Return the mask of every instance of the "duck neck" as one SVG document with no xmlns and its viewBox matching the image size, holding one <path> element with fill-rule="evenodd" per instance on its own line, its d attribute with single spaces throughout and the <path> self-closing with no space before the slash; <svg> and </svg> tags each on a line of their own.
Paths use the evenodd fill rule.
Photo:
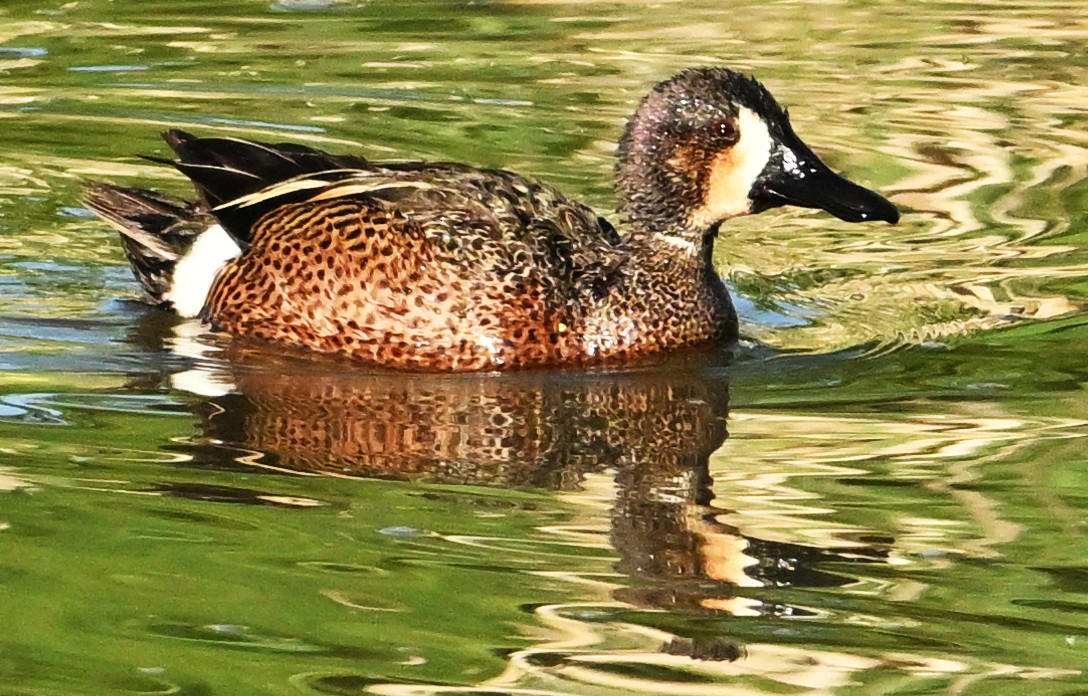
<svg viewBox="0 0 1088 696">
<path fill-rule="evenodd" d="M 698 204 L 705 196 L 702 182 L 674 169 L 631 142 L 629 133 L 621 143 L 620 159 L 616 168 L 616 187 L 620 202 L 620 212 L 627 220 L 631 240 L 652 245 L 663 241 L 664 248 L 673 247 L 690 255 L 691 250 L 704 251 L 703 247 L 711 247 L 713 235 L 712 226 L 692 215 Z"/>
<path fill-rule="evenodd" d="M 707 176 L 687 158 L 697 156 L 684 149 L 674 152 L 665 152 L 659 124 L 637 116 L 629 124 L 620 142 L 615 173 L 620 212 L 627 222 L 628 230 L 627 237 L 634 251 L 645 252 L 647 263 L 653 263 L 659 260 L 675 266 L 710 266 L 713 243 L 720 222 L 707 214 Z"/>
<path fill-rule="evenodd" d="M 669 228 L 653 228 L 635 221 L 631 221 L 626 240 L 632 260 L 644 271 L 651 273 L 670 285 L 678 285 L 676 289 L 690 291 L 695 286 L 709 287 L 715 291 L 722 285 L 713 263 L 713 245 L 717 226 L 705 231 Z"/>
<path fill-rule="evenodd" d="M 719 224 L 715 223 L 700 228 L 683 218 L 685 207 L 674 198 L 669 205 L 669 192 L 642 189 L 636 196 L 621 183 L 620 190 L 627 227 L 625 238 L 630 260 L 629 275 L 633 289 L 661 298 L 652 304 L 654 313 L 660 313 L 663 323 L 688 327 L 678 333 L 684 335 L 683 342 L 736 335 L 736 316 L 727 290 L 714 265 L 713 250 Z"/>
</svg>

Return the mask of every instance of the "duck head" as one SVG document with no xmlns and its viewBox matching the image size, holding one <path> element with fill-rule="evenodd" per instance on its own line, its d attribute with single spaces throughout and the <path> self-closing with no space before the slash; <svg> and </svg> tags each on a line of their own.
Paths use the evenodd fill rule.
<svg viewBox="0 0 1088 696">
<path fill-rule="evenodd" d="M 711 236 L 723 220 L 788 204 L 822 209 L 843 220 L 851 222 L 882 220 L 893 224 L 899 220 L 898 210 L 885 198 L 834 173 L 794 133 L 787 114 L 763 85 L 751 78 L 724 68 L 690 68 L 659 84 L 641 101 L 619 144 L 617 178 L 621 209 L 638 232 L 663 235 L 692 245 Z"/>
</svg>

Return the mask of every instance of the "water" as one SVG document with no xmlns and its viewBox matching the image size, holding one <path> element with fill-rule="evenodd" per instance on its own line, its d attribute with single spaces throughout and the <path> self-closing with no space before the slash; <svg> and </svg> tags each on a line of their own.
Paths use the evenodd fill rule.
<svg viewBox="0 0 1088 696">
<path fill-rule="evenodd" d="M 0 8 L 0 653 L 0 694 L 389 694 L 1074 694 L 1088 690 L 1088 476 L 1085 465 L 1088 295 L 1088 8 L 1082 3 L 738 3 L 209 2 L 6 1 Z M 612 147 L 624 119 L 649 85 L 681 68 L 713 61 L 755 72 L 790 109 L 795 128 L 831 165 L 888 194 L 906 213 L 899 226 L 846 225 L 814 211 L 782 211 L 727 224 L 716 257 L 740 301 L 744 333 L 762 344 L 731 364 L 715 352 L 639 369 L 410 378 L 176 332 L 169 318 L 141 307 L 115 235 L 79 206 L 81 180 L 93 177 L 187 193 L 183 179 L 134 155 L 165 152 L 155 132 L 170 127 L 363 151 L 375 157 L 461 160 L 534 174 L 608 212 Z"/>
</svg>

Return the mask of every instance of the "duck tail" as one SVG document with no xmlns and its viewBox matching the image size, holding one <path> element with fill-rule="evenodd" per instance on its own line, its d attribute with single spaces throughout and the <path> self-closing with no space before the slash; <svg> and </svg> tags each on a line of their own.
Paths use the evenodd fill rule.
<svg viewBox="0 0 1088 696">
<path fill-rule="evenodd" d="M 170 289 L 174 269 L 179 259 L 187 253 L 195 240 L 195 231 L 179 223 L 188 217 L 192 217 L 193 211 L 182 201 L 165 197 L 148 191 L 95 182 L 88 185 L 84 200 L 85 205 L 119 231 L 126 257 L 148 300 L 155 304 L 163 304 Z"/>
<path fill-rule="evenodd" d="M 193 259 L 203 245 L 196 244 L 201 237 L 220 236 L 233 245 L 213 218 L 194 204 L 148 191 L 92 181 L 86 188 L 84 204 L 119 231 L 126 257 L 149 302 L 156 305 L 173 308 L 184 316 L 196 316 L 200 311 L 214 275 L 227 258 L 220 259 L 218 265 L 203 263 L 209 259 Z M 219 255 L 229 258 L 239 253 L 235 244 L 232 249 Z M 202 277 L 195 284 L 190 277 L 198 271 Z"/>
</svg>

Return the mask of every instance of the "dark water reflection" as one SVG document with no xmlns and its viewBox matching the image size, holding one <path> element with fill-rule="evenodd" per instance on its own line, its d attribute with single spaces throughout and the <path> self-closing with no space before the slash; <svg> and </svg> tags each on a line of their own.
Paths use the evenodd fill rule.
<svg viewBox="0 0 1088 696">
<path fill-rule="evenodd" d="M 534 373 L 498 376 L 362 375 L 322 372 L 241 369 L 231 374 L 236 391 L 199 405 L 203 434 L 217 442 L 251 452 L 260 466 L 295 471 L 431 482 L 569 490 L 577 487 L 587 474 L 615 468 L 637 488 L 653 489 L 679 477 L 705 474 L 708 456 L 725 440 L 728 395 L 726 379 L 705 379 L 702 372 L 612 374 Z"/>
</svg>

